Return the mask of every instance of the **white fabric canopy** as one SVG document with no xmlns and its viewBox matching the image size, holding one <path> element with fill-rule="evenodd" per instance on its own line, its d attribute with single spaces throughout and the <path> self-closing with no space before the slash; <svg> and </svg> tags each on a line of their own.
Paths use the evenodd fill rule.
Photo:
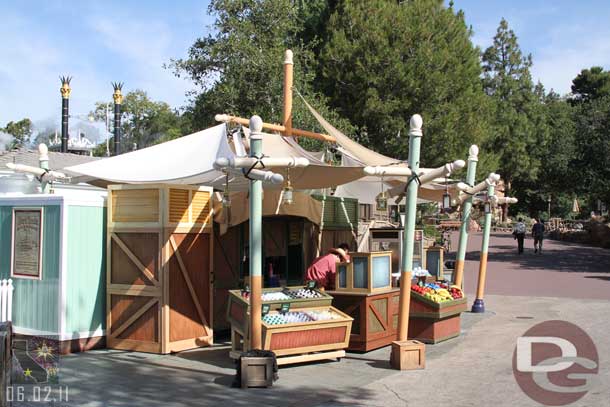
<svg viewBox="0 0 610 407">
<path fill-rule="evenodd" d="M 226 125 L 222 124 L 217 126 L 183 137 L 129 153 L 67 168 L 70 172 L 80 175 L 80 181 L 99 184 L 108 183 L 161 183 L 188 184 L 212 186 L 217 189 L 225 189 L 226 177 L 222 171 L 215 170 L 213 166 L 216 159 L 220 157 L 234 157 L 235 153 L 227 140 Z M 293 188 L 300 190 L 318 189 L 332 187 L 361 178 L 364 174 L 362 165 L 334 167 L 323 162 L 315 155 L 303 149 L 292 137 L 263 133 L 263 155 L 271 157 L 306 157 L 310 162 L 310 166 L 298 168 L 274 168 L 273 171 L 282 174 L 286 179 L 289 174 Z M 229 187 L 231 191 L 242 191 L 248 189 L 248 180 L 235 170 L 229 179 Z M 264 189 L 280 189 L 284 185 L 275 185 L 264 183 Z M 249 146 L 249 131 L 244 127 L 245 138 L 244 145 Z M 238 131 L 233 137 L 242 137 Z"/>
<path fill-rule="evenodd" d="M 120 183 L 163 183 L 186 184 L 208 184 L 224 178 L 223 174 L 213 168 L 213 164 L 217 157 L 233 157 L 234 153 L 229 146 L 226 135 L 226 125 L 222 124 L 205 130 L 173 140 L 129 153 L 66 168 L 71 172 L 94 178 Z"/>
</svg>

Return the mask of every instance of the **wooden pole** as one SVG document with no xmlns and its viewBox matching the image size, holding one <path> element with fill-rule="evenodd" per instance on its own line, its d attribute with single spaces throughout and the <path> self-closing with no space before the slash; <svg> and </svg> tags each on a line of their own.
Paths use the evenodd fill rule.
<svg viewBox="0 0 610 407">
<path fill-rule="evenodd" d="M 304 130 L 297 129 L 291 128 L 291 136 L 298 136 L 316 139 L 321 141 L 330 142 L 334 142 L 336 141 L 334 137 L 326 134 L 312 132 Z M 219 122 L 229 122 L 241 124 L 247 126 L 249 125 L 249 120 L 244 118 L 237 117 L 224 114 L 217 114 L 214 119 Z M 267 123 L 262 122 L 262 128 L 267 130 L 280 132 L 282 133 L 286 133 L 286 127 L 282 125 Z"/>
<path fill-rule="evenodd" d="M 292 118 L 293 96 L 293 54 L 291 50 L 286 50 L 284 64 L 284 89 L 283 98 L 284 100 L 282 121 L 285 128 L 284 136 L 292 136 Z"/>
<path fill-rule="evenodd" d="M 463 275 L 468 238 L 468 225 L 470 221 L 470 215 L 473 197 L 469 196 L 462 205 L 462 221 L 460 231 L 458 249 L 456 257 L 455 269 L 455 273 L 453 277 L 454 284 L 462 288 L 463 280 Z M 470 187 L 474 186 L 479 149 L 477 145 L 472 145 L 469 150 L 467 173 L 467 183 Z"/>
<path fill-rule="evenodd" d="M 487 213 L 485 213 L 484 219 L 483 238 L 481 250 L 478 281 L 476 298 L 471 310 L 474 313 L 481 313 L 485 312 L 484 299 L 483 300 L 485 287 L 487 266 L 488 250 L 492 215 L 491 210 Z M 490 200 L 495 193 L 495 183 L 490 183 L 487 193 Z"/>
<path fill-rule="evenodd" d="M 250 180 L 250 207 L 249 268 L 251 291 L 250 302 L 251 307 L 250 318 L 250 328 L 251 326 L 250 339 L 251 349 L 258 350 L 262 350 L 262 332 L 261 321 L 262 305 L 261 301 L 262 289 L 262 180 Z M 250 139 L 251 143 L 250 156 L 259 158 L 262 154 L 262 119 L 258 116 L 252 116 L 249 123 L 251 131 Z"/>
<path fill-rule="evenodd" d="M 398 341 L 406 341 L 408 338 L 408 329 L 411 283 L 413 263 L 414 237 L 417 205 L 417 197 L 419 185 L 415 175 L 412 175 L 409 179 L 407 188 L 406 207 L 406 216 L 404 228 L 402 262 L 400 284 L 400 295 L 398 323 Z M 409 155 L 408 162 L 414 174 L 419 173 L 422 119 L 418 114 L 411 117 L 409 134 L 410 138 Z"/>
</svg>

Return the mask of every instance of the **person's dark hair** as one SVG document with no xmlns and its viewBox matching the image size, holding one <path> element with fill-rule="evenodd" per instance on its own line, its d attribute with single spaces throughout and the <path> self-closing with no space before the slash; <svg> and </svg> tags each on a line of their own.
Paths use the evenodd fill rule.
<svg viewBox="0 0 610 407">
<path fill-rule="evenodd" d="M 340 244 L 339 244 L 338 248 L 340 248 L 346 251 L 349 251 L 350 250 L 350 246 L 346 243 L 345 242 Z"/>
<path fill-rule="evenodd" d="M 524 221 L 523 220 L 523 218 L 519 217 L 518 220 L 520 222 Z"/>
</svg>

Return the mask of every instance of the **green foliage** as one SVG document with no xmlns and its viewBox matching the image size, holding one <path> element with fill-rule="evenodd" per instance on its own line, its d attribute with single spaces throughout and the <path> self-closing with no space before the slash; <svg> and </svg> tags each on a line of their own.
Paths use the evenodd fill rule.
<svg viewBox="0 0 610 407">
<path fill-rule="evenodd" d="M 122 113 L 121 130 L 121 140 L 125 151 L 132 150 L 134 144 L 140 149 L 163 141 L 167 141 L 188 134 L 188 129 L 184 119 L 165 102 L 151 100 L 145 91 L 137 89 L 125 94 L 121 108 Z M 93 113 L 96 120 L 106 122 L 107 102 L 97 102 Z M 111 103 L 108 115 L 109 131 L 113 132 L 114 117 Z M 105 143 L 100 152 L 105 156 Z"/>
<path fill-rule="evenodd" d="M 579 193 L 591 195 L 592 200 L 600 199 L 604 202 L 610 202 L 610 168 L 607 163 L 610 156 L 610 96 L 605 96 L 585 103 L 578 107 L 575 121 L 578 132 L 576 139 L 576 147 L 575 158 L 573 162 L 573 171 L 578 173 L 579 181 L 575 186 Z"/>
<path fill-rule="evenodd" d="M 572 98 L 572 102 L 576 103 L 587 102 L 610 95 L 610 72 L 604 71 L 602 67 L 597 66 L 589 69 L 583 69 L 573 81 L 571 88 L 573 97 Z"/>
<path fill-rule="evenodd" d="M 407 134 L 409 117 L 417 112 L 423 116 L 425 136 L 422 146 L 422 165 L 436 166 L 466 155 L 470 144 L 481 144 L 488 133 L 487 118 L 488 105 L 480 81 L 479 50 L 470 42 L 471 32 L 465 23 L 463 14 L 444 7 L 442 0 L 424 0 L 401 2 L 384 0 L 358 1 L 347 0 L 340 3 L 328 22 L 328 39 L 320 54 L 320 74 L 324 93 L 329 97 L 332 106 L 358 128 L 357 139 L 365 145 L 390 156 L 406 158 L 408 154 Z"/>
<path fill-rule="evenodd" d="M 498 171 L 506 181 L 509 194 L 515 181 L 526 182 L 536 181 L 541 164 L 540 155 L 545 145 L 548 132 L 541 103 L 544 97 L 544 90 L 540 84 L 534 88 L 530 72 L 532 59 L 530 55 L 524 57 L 519 47 L 515 33 L 509 28 L 506 20 L 502 19 L 494 38 L 493 45 L 486 49 L 482 57 L 484 74 L 483 81 L 486 92 L 493 102 L 493 135 L 490 139 L 488 146 L 500 154 Z"/>
<path fill-rule="evenodd" d="M 322 114 L 326 116 L 340 128 L 350 131 L 351 125 L 326 108 L 324 96 L 313 91 L 312 84 L 315 78 L 313 44 L 303 42 L 299 35 L 307 31 L 310 41 L 315 39 L 314 31 L 316 10 L 324 9 L 322 1 L 308 2 L 285 0 L 252 1 L 236 0 L 212 0 L 208 9 L 209 13 L 216 16 L 213 34 L 197 39 L 191 48 L 187 59 L 173 60 L 172 65 L 177 76 L 186 75 L 194 81 L 198 88 L 194 93 L 194 104 L 186 111 L 193 129 L 200 129 L 214 124 L 214 114 L 222 113 L 244 117 L 258 114 L 266 122 L 282 123 L 283 87 L 283 63 L 285 49 L 292 49 L 294 53 L 294 86 Z M 317 131 L 321 131 L 320 127 L 295 94 L 293 110 L 293 127 Z"/>
<path fill-rule="evenodd" d="M 25 118 L 17 122 L 9 121 L 4 128 L 0 128 L 0 130 L 12 136 L 13 138 L 7 149 L 17 149 L 26 146 L 29 141 L 33 131 L 32 123 L 29 118 Z"/>
</svg>

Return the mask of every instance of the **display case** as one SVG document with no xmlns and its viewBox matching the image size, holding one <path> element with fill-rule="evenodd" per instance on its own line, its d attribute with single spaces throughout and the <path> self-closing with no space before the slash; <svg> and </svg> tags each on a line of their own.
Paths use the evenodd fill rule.
<svg viewBox="0 0 610 407">
<path fill-rule="evenodd" d="M 286 312 L 273 310 L 262 317 L 262 350 L 270 350 L 276 353 L 278 365 L 304 362 L 308 361 L 341 358 L 345 356 L 345 350 L 348 346 L 353 318 L 331 306 L 296 308 Z M 239 359 L 241 352 L 250 350 L 249 332 L 243 333 L 233 329 L 232 334 L 232 349 L 230 356 L 235 359 Z"/>
<path fill-rule="evenodd" d="M 467 300 L 464 296 L 448 301 L 438 302 L 434 301 L 427 297 L 411 290 L 409 332 L 409 338 L 417 339 L 425 343 L 438 343 L 459 336 L 461 331 L 461 313 L 467 311 Z"/>
<path fill-rule="evenodd" d="M 333 297 L 317 289 L 311 289 L 301 286 L 295 286 L 293 287 L 286 287 L 264 288 L 262 291 L 262 305 L 268 305 L 270 310 L 277 310 L 281 309 L 282 304 L 289 304 L 290 309 L 297 308 L 306 308 L 326 306 L 330 306 L 332 302 Z M 248 335 L 249 314 L 250 304 L 248 291 L 240 290 L 230 290 L 227 311 L 227 320 L 230 322 L 232 329 L 243 335 Z"/>
<path fill-rule="evenodd" d="M 342 292 L 349 292 L 372 293 L 384 291 L 391 289 L 392 285 L 391 275 L 392 251 L 377 252 L 364 253 L 358 252 L 354 253 L 350 253 L 351 261 L 338 263 L 336 267 L 335 286 L 335 291 Z"/>
<path fill-rule="evenodd" d="M 425 254 L 426 258 L 425 265 L 426 263 L 426 268 L 431 275 L 435 277 L 436 280 L 444 280 L 444 247 L 440 246 L 433 246 L 425 249 Z"/>
</svg>

